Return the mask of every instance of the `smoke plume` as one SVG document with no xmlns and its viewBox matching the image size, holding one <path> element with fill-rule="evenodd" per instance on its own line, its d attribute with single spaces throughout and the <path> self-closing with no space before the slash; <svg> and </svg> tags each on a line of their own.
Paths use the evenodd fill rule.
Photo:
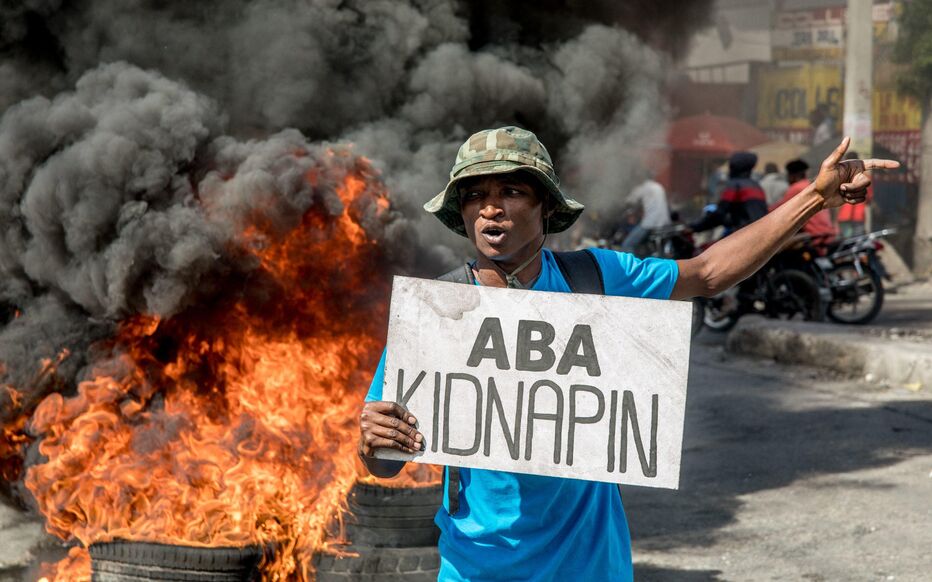
<svg viewBox="0 0 932 582">
<path fill-rule="evenodd" d="M 385 246 L 387 271 L 437 275 L 468 252 L 464 243 L 419 208 L 443 187 L 458 145 L 473 131 L 501 124 L 519 124 L 536 132 L 554 153 L 567 190 L 593 209 L 608 208 L 627 191 L 646 136 L 664 123 L 664 71 L 709 13 L 712 0 L 609 2 L 462 2 L 454 0 L 205 0 L 185 3 L 156 0 L 27 0 L 0 3 L 0 292 L 2 383 L 32 390 L 21 409 L 4 404 L 0 422 L 35 404 L 48 390 L 72 390 L 98 340 L 111 336 L 117 322 L 135 314 L 169 317 L 206 301 L 256 267 L 234 251 L 232 241 L 259 217 L 269 232 L 288 233 L 310 207 L 343 210 L 334 185 L 351 156 L 332 156 L 335 146 L 369 158 L 388 188 L 392 206 L 387 217 L 359 208 L 366 233 Z M 59 360 L 54 382 L 42 381 L 45 363 Z M 304 178 L 310 170 L 325 169 L 314 185 Z"/>
</svg>

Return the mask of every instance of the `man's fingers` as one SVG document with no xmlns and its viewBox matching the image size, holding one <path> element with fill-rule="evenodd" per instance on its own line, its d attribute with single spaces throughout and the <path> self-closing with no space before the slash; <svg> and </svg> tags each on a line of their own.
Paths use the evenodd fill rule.
<svg viewBox="0 0 932 582">
<path fill-rule="evenodd" d="M 861 192 L 865 192 L 868 187 L 871 183 L 871 180 L 868 174 L 862 172 L 855 175 L 850 183 L 841 184 L 840 189 L 843 194 L 849 194 Z"/>
<path fill-rule="evenodd" d="M 862 161 L 866 170 L 879 169 L 895 169 L 900 167 L 900 162 L 895 160 L 881 159 L 867 159 Z"/>
<path fill-rule="evenodd" d="M 382 448 L 398 450 L 407 453 L 415 454 L 413 453 L 419 452 L 409 447 L 408 447 L 396 440 L 370 435 L 365 441 L 370 455 L 377 449 Z"/>
<path fill-rule="evenodd" d="M 395 429 L 379 426 L 374 426 L 370 429 L 370 433 L 376 436 L 396 441 L 413 450 L 419 450 L 423 448 L 423 437 L 419 434 L 414 437 L 409 436 Z"/>
<path fill-rule="evenodd" d="M 379 433 L 383 436 L 389 436 L 394 439 L 394 433 L 398 433 L 404 437 L 418 442 L 423 441 L 423 436 L 412 426 L 393 417 L 382 415 L 370 420 L 372 421 L 370 430 L 374 431 L 379 427 Z"/>
<path fill-rule="evenodd" d="M 389 429 L 393 429 L 398 431 L 409 437 L 414 438 L 418 433 L 414 427 L 406 422 L 396 417 L 382 414 L 372 411 L 364 411 L 361 419 L 363 423 L 367 423 L 372 426 L 380 426 Z"/>
<path fill-rule="evenodd" d="M 824 168 L 831 168 L 839 163 L 846 152 L 850 144 L 850 137 L 846 136 L 830 155 L 823 161 L 822 166 Z"/>
<path fill-rule="evenodd" d="M 858 203 L 862 202 L 866 200 L 866 192 L 861 192 L 847 193 L 843 193 L 842 197 L 845 202 L 854 203 Z"/>
<path fill-rule="evenodd" d="M 366 407 L 379 413 L 396 417 L 403 420 L 411 425 L 415 425 L 417 421 L 415 417 L 408 412 L 402 405 L 394 402 L 382 401 L 368 403 Z"/>
<path fill-rule="evenodd" d="M 384 401 L 366 403 L 360 415 L 361 438 L 364 454 L 371 455 L 373 450 L 379 448 L 388 448 L 410 453 L 416 453 L 424 448 L 424 437 L 415 429 L 416 418 L 401 405 L 397 403 Z"/>
</svg>

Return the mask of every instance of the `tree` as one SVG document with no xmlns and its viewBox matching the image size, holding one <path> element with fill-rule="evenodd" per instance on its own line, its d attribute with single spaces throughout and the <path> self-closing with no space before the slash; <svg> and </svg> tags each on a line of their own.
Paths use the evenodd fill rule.
<svg viewBox="0 0 932 582">
<path fill-rule="evenodd" d="M 898 20 L 899 32 L 894 52 L 894 60 L 906 66 L 898 78 L 900 90 L 917 98 L 922 107 L 921 150 L 919 168 L 919 197 L 914 245 L 914 271 L 921 275 L 932 273 L 932 0 L 912 0 L 903 3 L 903 12 Z"/>
</svg>

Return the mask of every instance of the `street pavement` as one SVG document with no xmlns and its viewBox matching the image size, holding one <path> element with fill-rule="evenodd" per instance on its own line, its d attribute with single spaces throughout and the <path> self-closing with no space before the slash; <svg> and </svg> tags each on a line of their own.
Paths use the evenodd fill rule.
<svg viewBox="0 0 932 582">
<path fill-rule="evenodd" d="M 759 317 L 744 317 L 728 336 L 726 346 L 730 351 L 770 358 L 786 363 L 814 365 L 865 378 L 877 383 L 903 386 L 915 391 L 932 390 L 932 283 L 924 282 L 898 287 L 895 293 L 889 293 L 878 318 L 866 326 L 770 320 Z"/>
<path fill-rule="evenodd" d="M 872 326 L 910 330 L 932 331 L 932 281 L 923 281 L 894 288 L 887 292 L 883 308 L 875 321 L 871 322 Z"/>
<path fill-rule="evenodd" d="M 810 367 L 781 365 L 769 360 L 739 356 L 724 351 L 723 338 L 705 330 L 694 345 L 690 373 L 680 489 L 676 492 L 625 487 L 625 506 L 632 532 L 635 575 L 637 581 L 752 581 L 789 580 L 818 581 L 932 581 L 932 405 L 928 389 L 915 391 L 899 386 L 873 383 Z"/>
<path fill-rule="evenodd" d="M 27 573 L 34 562 L 42 556 L 47 549 L 55 545 L 51 537 L 44 533 L 41 522 L 34 516 L 21 511 L 7 504 L 0 497 L 0 582 L 22 582 L 30 579 Z"/>
</svg>

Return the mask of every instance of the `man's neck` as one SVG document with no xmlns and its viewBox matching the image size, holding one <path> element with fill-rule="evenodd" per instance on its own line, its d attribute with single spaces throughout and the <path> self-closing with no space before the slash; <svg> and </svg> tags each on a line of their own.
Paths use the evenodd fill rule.
<svg viewBox="0 0 932 582">
<path fill-rule="evenodd" d="M 494 287 L 508 287 L 507 277 L 529 258 L 525 253 L 520 260 L 496 262 L 480 253 L 475 264 L 474 271 L 482 285 Z M 515 275 L 522 287 L 527 288 L 535 281 L 542 271 L 542 247 L 538 253 L 537 250 L 540 246 L 539 240 L 530 251 L 535 253 L 533 259 Z"/>
</svg>

